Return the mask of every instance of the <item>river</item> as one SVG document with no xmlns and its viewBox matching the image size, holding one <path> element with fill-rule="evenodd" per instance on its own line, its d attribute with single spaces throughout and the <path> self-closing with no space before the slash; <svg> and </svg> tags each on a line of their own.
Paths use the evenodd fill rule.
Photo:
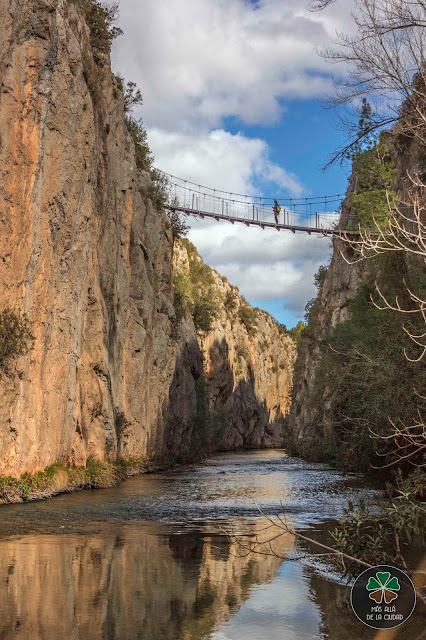
<svg viewBox="0 0 426 640">
<path fill-rule="evenodd" d="M 410 620 L 392 635 L 378 635 L 356 619 L 349 606 L 350 585 L 329 567 L 326 560 L 306 557 L 306 550 L 287 533 L 273 545 L 281 557 L 247 554 L 226 532 L 248 532 L 265 537 L 265 522 L 256 505 L 266 513 L 284 512 L 293 526 L 313 532 L 334 527 L 334 521 L 348 501 L 362 495 L 370 502 L 377 493 L 358 476 L 286 456 L 282 450 L 219 454 L 199 464 L 166 472 L 132 478 L 115 488 L 62 495 L 43 502 L 0 507 L 0 581 L 3 589 L 0 604 L 0 640 L 307 640 L 321 638 L 352 640 L 379 638 L 419 638 L 426 627 L 426 617 L 419 605 Z"/>
</svg>

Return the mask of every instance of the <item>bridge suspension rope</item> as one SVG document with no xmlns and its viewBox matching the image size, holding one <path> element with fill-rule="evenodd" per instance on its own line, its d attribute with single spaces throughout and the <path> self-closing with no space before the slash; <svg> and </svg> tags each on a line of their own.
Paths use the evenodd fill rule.
<svg viewBox="0 0 426 640">
<path fill-rule="evenodd" d="M 326 196 L 279 198 L 280 212 L 276 213 L 274 202 L 275 198 L 227 192 L 216 188 L 212 188 L 157 170 L 163 176 L 168 187 L 170 197 L 166 208 L 188 215 L 240 223 L 257 226 L 264 228 L 287 229 L 294 232 L 299 231 L 329 235 L 341 235 L 354 233 L 355 221 L 351 221 L 347 215 L 345 218 L 345 229 L 340 227 L 340 209 L 345 194 L 324 195 Z"/>
</svg>

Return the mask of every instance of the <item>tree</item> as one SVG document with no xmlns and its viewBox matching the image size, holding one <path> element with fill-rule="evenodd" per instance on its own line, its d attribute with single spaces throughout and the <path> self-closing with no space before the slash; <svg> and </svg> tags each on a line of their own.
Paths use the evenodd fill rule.
<svg viewBox="0 0 426 640">
<path fill-rule="evenodd" d="M 143 105 L 143 99 L 142 94 L 139 88 L 135 82 L 128 81 L 126 87 L 123 92 L 124 103 L 124 107 L 125 113 L 131 112 L 135 106 Z"/>
<path fill-rule="evenodd" d="M 178 239 L 184 237 L 188 234 L 190 228 L 185 219 L 184 214 L 179 213 L 176 209 L 168 209 L 166 211 L 170 221 L 173 239 L 173 242 Z M 179 202 L 176 197 L 171 200 L 171 206 L 178 206 Z"/>
<path fill-rule="evenodd" d="M 423 166 L 426 144 L 426 1 L 419 0 L 357 0 L 354 21 L 357 29 L 354 36 L 339 35 L 335 42 L 339 48 L 325 50 L 321 55 L 330 62 L 349 65 L 349 74 L 337 85 L 335 95 L 328 99 L 328 107 L 346 108 L 346 116 L 340 120 L 348 135 L 346 143 L 331 156 L 329 164 L 350 157 L 354 162 L 355 173 L 364 149 L 371 149 L 378 131 L 389 125 L 387 148 L 392 146 L 403 156 L 407 151 L 412 169 L 400 175 L 396 192 L 390 184 L 383 184 L 384 204 L 381 212 L 371 203 L 372 215 L 367 225 L 360 219 L 357 237 L 347 236 L 341 253 L 347 262 L 370 259 L 385 253 L 400 253 L 412 269 L 418 268 L 420 273 L 418 289 L 414 290 L 407 285 L 403 303 L 398 296 L 391 300 L 376 283 L 377 298 L 371 300 L 379 310 L 397 312 L 409 319 L 418 319 L 405 325 L 404 330 L 409 337 L 413 348 L 405 351 L 406 358 L 421 365 L 426 359 L 426 291 L 425 276 L 426 254 L 426 187 Z M 419 391 L 418 421 L 408 425 L 390 416 L 391 434 L 381 437 L 393 443 L 393 460 L 385 466 L 395 465 L 407 460 L 418 466 L 425 466 L 426 436 L 425 417 L 421 408 L 424 397 Z M 326 0 L 316 4 L 317 11 L 329 5 L 333 0 Z M 359 120 L 356 126 L 354 115 L 353 103 L 358 105 Z M 368 191 L 364 197 L 372 197 Z"/>
<path fill-rule="evenodd" d="M 381 311 L 394 311 L 411 321 L 403 325 L 403 329 L 410 339 L 412 348 L 403 350 L 408 360 L 422 366 L 426 358 L 426 223 L 425 212 L 426 208 L 425 193 L 426 185 L 418 179 L 408 174 L 409 184 L 402 195 L 396 200 L 388 195 L 388 216 L 385 226 L 376 219 L 372 228 L 366 229 L 359 225 L 359 234 L 357 238 L 346 236 L 344 240 L 345 245 L 359 257 L 355 259 L 347 257 L 347 252 L 340 250 L 345 261 L 352 264 L 357 260 L 371 259 L 379 255 L 389 253 L 401 253 L 405 259 L 420 266 L 421 272 L 419 291 L 415 291 L 406 284 L 405 303 L 397 296 L 393 299 L 383 293 L 381 287 L 376 283 L 377 300 L 371 295 L 371 302 Z M 376 438 L 391 444 L 391 451 L 385 454 L 390 461 L 380 467 L 383 468 L 408 462 L 417 467 L 426 468 L 426 416 L 424 408 L 425 395 L 418 391 L 417 420 L 409 424 L 389 415 L 391 432 L 387 435 L 372 433 Z"/>
<path fill-rule="evenodd" d="M 426 141 L 426 67 L 424 63 L 426 52 L 426 0 L 357 0 L 353 18 L 356 28 L 355 35 L 338 34 L 334 42 L 335 47 L 323 50 L 320 55 L 331 64 L 343 63 L 348 69 L 348 73 L 336 83 L 335 95 L 328 97 L 326 104 L 329 108 L 340 108 L 341 126 L 348 136 L 344 145 L 332 154 L 327 165 L 344 160 L 360 141 L 386 127 L 397 124 L 396 133 L 412 138 L 414 134 L 424 145 Z M 357 121 L 366 105 L 362 98 L 368 98 L 371 108 L 367 125 L 360 129 Z M 331 4 L 332 0 L 315 3 L 314 9 L 320 10 Z"/>
</svg>

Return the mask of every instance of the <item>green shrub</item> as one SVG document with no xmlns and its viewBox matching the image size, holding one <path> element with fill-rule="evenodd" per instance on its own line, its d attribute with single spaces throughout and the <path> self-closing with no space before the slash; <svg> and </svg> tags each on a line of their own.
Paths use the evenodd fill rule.
<svg viewBox="0 0 426 640">
<path fill-rule="evenodd" d="M 173 241 L 182 238 L 186 236 L 190 228 L 186 221 L 185 216 L 177 211 L 168 209 L 167 212 L 170 222 L 170 226 L 172 231 Z M 173 198 L 170 204 L 175 206 L 178 205 L 178 198 Z"/>
<path fill-rule="evenodd" d="M 355 159 L 353 167 L 357 180 L 357 191 L 350 195 L 350 203 L 355 212 L 362 227 L 367 228 L 374 228 L 374 221 L 381 227 L 385 225 L 389 217 L 390 208 L 394 208 L 396 195 L 394 189 L 396 177 L 396 167 L 382 135 L 381 141 L 373 147 L 363 152 Z"/>
<path fill-rule="evenodd" d="M 6 307 L 0 314 L 0 368 L 4 368 L 13 357 L 24 355 L 33 347 L 34 338 L 31 333 L 31 329 L 29 321 L 26 314 L 22 314 L 18 311 L 17 313 Z"/>
<path fill-rule="evenodd" d="M 169 184 L 166 175 L 152 167 L 150 171 L 151 179 L 151 184 L 148 189 L 148 196 L 152 202 L 155 209 L 163 209 L 167 205 L 169 197 Z"/>
<path fill-rule="evenodd" d="M 192 315 L 195 326 L 197 330 L 207 332 L 211 331 L 212 325 L 218 314 L 218 310 L 217 301 L 214 299 L 207 299 L 201 296 L 192 304 Z"/>
<path fill-rule="evenodd" d="M 136 164 L 137 168 L 143 170 L 151 172 L 153 169 L 153 156 L 147 141 L 147 133 L 144 127 L 141 119 L 136 119 L 132 116 L 126 116 L 126 124 L 135 146 L 135 150 Z"/>
<path fill-rule="evenodd" d="M 237 357 L 246 360 L 249 358 L 249 352 L 247 348 L 244 344 L 245 343 L 237 343 L 235 350 Z"/>
<path fill-rule="evenodd" d="M 398 562 L 404 565 L 405 561 L 404 552 L 414 542 L 424 546 L 424 532 L 426 524 L 426 512 L 422 506 L 414 501 L 413 496 L 407 492 L 399 491 L 395 499 L 388 499 L 382 504 L 378 515 L 372 515 L 363 498 L 355 505 L 350 501 L 341 518 L 338 525 L 331 534 L 336 549 L 371 564 L 385 564 Z"/>
<path fill-rule="evenodd" d="M 127 115 L 126 118 L 126 125 L 134 143 L 136 165 L 138 169 L 149 172 L 151 177 L 151 184 L 146 188 L 141 188 L 140 193 L 143 198 L 149 198 L 152 202 L 155 209 L 162 209 L 167 205 L 169 198 L 169 185 L 167 176 L 153 167 L 154 158 L 147 140 L 147 133 L 144 127 L 141 119 L 136 119 L 132 116 Z"/>
<path fill-rule="evenodd" d="M 143 101 L 142 94 L 137 84 L 131 81 L 127 82 L 125 89 L 124 86 L 124 82 L 122 78 L 119 78 L 123 92 L 124 110 L 126 114 L 131 111 L 135 106 L 142 105 Z"/>
<path fill-rule="evenodd" d="M 314 282 L 316 287 L 318 291 L 321 291 L 327 275 L 329 267 L 328 265 L 320 265 L 318 269 L 318 270 L 314 276 Z"/>
<path fill-rule="evenodd" d="M 257 311 L 253 308 L 245 301 L 244 301 L 239 308 L 238 315 L 239 319 L 245 327 L 249 335 L 253 336 L 256 332 L 257 327 L 258 323 L 257 316 Z"/>
<path fill-rule="evenodd" d="M 317 362 L 314 381 L 306 401 L 318 411 L 318 422 L 331 425 L 334 435 L 328 444 L 323 436 L 327 451 L 323 451 L 322 455 L 332 462 L 348 468 L 356 468 L 368 472 L 372 466 L 379 468 L 394 459 L 391 453 L 395 445 L 392 441 L 373 437 L 371 432 L 384 436 L 389 436 L 392 428 L 388 417 L 408 425 L 417 423 L 419 414 L 425 411 L 425 402 L 417 390 L 426 388 L 426 370 L 414 362 L 407 361 L 403 349 L 411 349 L 411 342 L 403 330 L 403 325 L 417 335 L 422 331 L 422 321 L 415 314 L 405 317 L 391 310 L 380 311 L 371 303 L 371 296 L 376 296 L 374 288 L 363 285 L 348 303 L 350 318 L 329 330 L 327 335 L 315 334 L 315 319 L 311 321 L 313 306 L 310 312 L 310 325 L 301 335 L 301 349 L 315 347 Z M 378 258 L 378 278 L 381 289 L 388 299 L 398 298 L 402 307 L 410 305 L 404 281 L 413 289 L 412 277 L 399 255 L 383 255 Z M 406 474 L 411 465 L 407 462 L 399 465 Z M 421 459 L 411 458 L 412 464 L 421 463 Z"/>
<path fill-rule="evenodd" d="M 53 464 L 46 468 L 33 474 L 25 473 L 19 478 L 9 477 L 0 477 L 0 502 L 16 503 L 42 499 L 58 493 L 77 489 L 115 486 L 120 477 L 124 478 L 127 474 L 121 469 L 119 464 L 115 465 L 100 461 L 88 460 L 85 467 L 66 467 L 58 463 Z"/>
<path fill-rule="evenodd" d="M 299 321 L 296 325 L 296 326 L 291 329 L 287 331 L 287 334 L 297 345 L 300 340 L 302 333 L 306 328 L 306 323 L 302 321 Z"/>
<path fill-rule="evenodd" d="M 72 0 L 77 4 L 82 7 L 85 19 L 90 31 L 92 51 L 94 59 L 97 64 L 102 65 L 103 61 L 105 55 L 109 54 L 113 40 L 122 33 L 121 28 L 114 26 L 118 18 L 118 3 L 108 4 L 95 0 Z"/>
<path fill-rule="evenodd" d="M 193 256 L 197 256 L 199 255 L 197 249 L 193 243 L 188 239 L 184 237 L 181 241 L 181 243 L 186 250 L 187 251 L 188 259 L 190 260 Z"/>
<path fill-rule="evenodd" d="M 182 318 L 186 309 L 191 313 L 195 326 L 197 330 L 207 332 L 211 330 L 213 321 L 218 317 L 220 309 L 219 301 L 216 293 L 212 271 L 201 259 L 194 246 L 190 241 L 183 239 L 181 242 L 188 252 L 189 268 L 188 272 L 176 272 L 173 279 L 174 291 L 175 309 L 178 320 Z"/>
<path fill-rule="evenodd" d="M 231 288 L 226 294 L 224 301 L 224 306 L 226 310 L 230 313 L 232 313 L 237 308 L 239 295 L 238 294 L 238 290 L 234 288 Z"/>
</svg>

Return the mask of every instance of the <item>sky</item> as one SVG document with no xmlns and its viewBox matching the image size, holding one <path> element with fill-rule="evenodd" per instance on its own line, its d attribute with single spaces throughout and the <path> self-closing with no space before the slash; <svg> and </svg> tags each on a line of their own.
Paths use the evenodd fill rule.
<svg viewBox="0 0 426 640">
<path fill-rule="evenodd" d="M 335 167 L 324 173 L 321 169 L 342 138 L 336 126 L 336 114 L 323 108 L 323 97 L 333 91 L 333 82 L 344 70 L 327 64 L 317 53 L 338 32 L 346 32 L 350 26 L 350 0 L 341 0 L 322 13 L 309 13 L 303 0 L 127 0 L 121 0 L 119 24 L 125 33 L 115 41 L 112 53 L 113 69 L 127 80 L 136 82 L 142 91 L 144 102 L 134 115 L 143 119 L 157 167 L 181 178 L 213 188 L 268 197 L 302 197 L 342 193 L 346 190 L 348 167 Z M 189 236 L 206 262 L 228 278 L 251 303 L 268 311 L 289 328 L 303 317 L 305 304 L 315 295 L 313 277 L 319 266 L 328 262 L 331 254 L 331 239 L 284 231 L 264 230 L 226 223 L 191 218 Z"/>
</svg>

